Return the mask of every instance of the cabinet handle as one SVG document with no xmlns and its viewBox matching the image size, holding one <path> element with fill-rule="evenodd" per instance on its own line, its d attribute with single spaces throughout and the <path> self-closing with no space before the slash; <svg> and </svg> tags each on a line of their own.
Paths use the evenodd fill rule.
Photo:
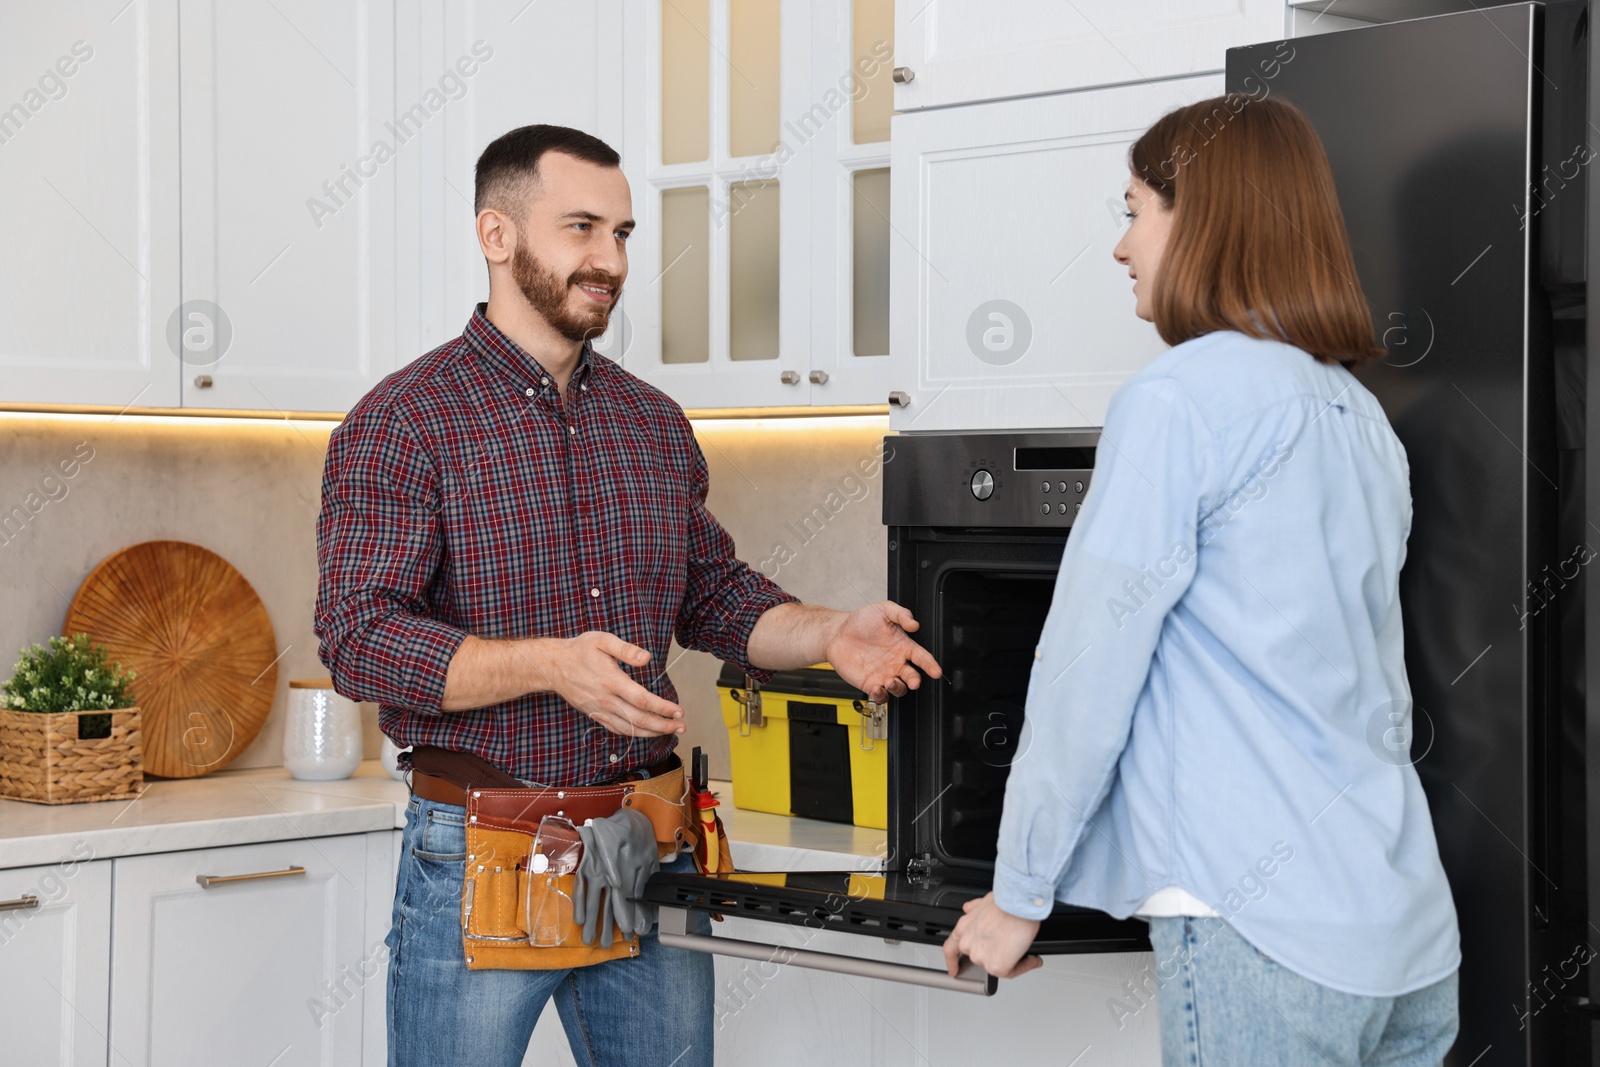
<svg viewBox="0 0 1600 1067">
<path fill-rule="evenodd" d="M 23 910 L 34 910 L 40 907 L 39 897 L 29 894 L 12 900 L 0 901 L 0 911 Z"/>
<path fill-rule="evenodd" d="M 194 383 L 197 388 L 211 388 L 213 384 L 213 378 L 209 375 L 199 375 L 194 379 Z"/>
<path fill-rule="evenodd" d="M 781 373 L 780 380 L 783 384 L 788 385 L 798 384 L 801 380 L 798 372 L 793 370 L 786 370 Z"/>
<path fill-rule="evenodd" d="M 220 884 L 256 879 L 306 874 L 306 868 L 299 866 L 291 866 L 286 869 L 227 876 L 205 875 L 196 875 L 196 881 L 201 887 L 208 889 Z"/>
<path fill-rule="evenodd" d="M 909 394 L 903 391 L 892 391 L 888 397 L 888 403 L 892 406 L 904 408 L 910 406 L 911 400 Z"/>
<path fill-rule="evenodd" d="M 893 68 L 892 75 L 893 81 L 897 84 L 904 84 L 912 82 L 916 76 L 911 68 L 902 66 Z"/>
<path fill-rule="evenodd" d="M 824 370 L 812 370 L 809 374 L 809 380 L 811 384 L 821 385 L 825 384 L 829 379 L 829 374 Z"/>
</svg>

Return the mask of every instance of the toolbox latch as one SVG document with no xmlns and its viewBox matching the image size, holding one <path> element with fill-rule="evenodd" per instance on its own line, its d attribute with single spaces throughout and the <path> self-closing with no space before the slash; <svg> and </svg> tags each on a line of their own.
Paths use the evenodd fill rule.
<svg viewBox="0 0 1600 1067">
<path fill-rule="evenodd" d="M 863 751 L 871 751 L 874 747 L 873 741 L 887 739 L 887 703 L 856 699 L 853 703 L 853 709 L 863 716 L 860 746 Z"/>
<path fill-rule="evenodd" d="M 746 690 L 730 689 L 730 696 L 739 706 L 738 726 L 740 736 L 749 737 L 751 727 L 759 727 L 764 725 L 764 716 L 762 710 L 762 698 L 759 689 L 760 683 L 747 674 L 745 678 Z"/>
</svg>

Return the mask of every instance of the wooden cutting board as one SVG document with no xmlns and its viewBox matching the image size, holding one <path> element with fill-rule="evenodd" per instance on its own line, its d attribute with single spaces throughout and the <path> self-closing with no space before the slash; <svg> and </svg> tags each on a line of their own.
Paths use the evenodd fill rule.
<svg viewBox="0 0 1600 1067">
<path fill-rule="evenodd" d="M 272 624 L 259 597 L 242 574 L 218 554 L 195 544 L 164 540 L 141 543 L 120 551 L 101 562 L 83 582 L 72 601 L 63 629 L 65 635 L 83 632 L 108 649 L 110 659 L 137 673 L 130 687 L 141 713 L 145 772 L 174 779 L 201 776 L 224 767 L 254 740 L 273 706 L 278 656 Z"/>
</svg>

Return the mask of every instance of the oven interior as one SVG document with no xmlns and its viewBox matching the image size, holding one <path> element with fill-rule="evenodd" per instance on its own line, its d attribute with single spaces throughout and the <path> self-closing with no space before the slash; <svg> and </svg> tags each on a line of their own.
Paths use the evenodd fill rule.
<svg viewBox="0 0 1600 1067">
<path fill-rule="evenodd" d="M 891 569 L 891 598 L 910 607 L 930 637 L 929 646 L 945 673 L 897 702 L 892 714 L 896 740 L 890 755 L 890 863 L 916 870 L 987 876 L 993 867 L 1005 785 L 1012 763 L 1026 752 L 1029 737 L 1023 714 L 1034 649 L 1050 606 L 1056 573 L 1065 544 L 1066 531 L 952 530 L 936 528 L 896 528 L 890 532 L 898 562 Z"/>
</svg>

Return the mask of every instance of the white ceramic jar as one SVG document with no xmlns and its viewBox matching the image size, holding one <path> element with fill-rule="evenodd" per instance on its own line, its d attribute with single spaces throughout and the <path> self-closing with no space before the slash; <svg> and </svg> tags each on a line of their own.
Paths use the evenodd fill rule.
<svg viewBox="0 0 1600 1067">
<path fill-rule="evenodd" d="M 331 780 L 348 778 L 360 764 L 362 757 L 362 730 L 358 703 L 341 696 L 333 690 L 331 679 L 295 679 L 289 682 L 289 697 L 283 742 L 283 765 L 293 777 L 303 780 Z"/>
</svg>

